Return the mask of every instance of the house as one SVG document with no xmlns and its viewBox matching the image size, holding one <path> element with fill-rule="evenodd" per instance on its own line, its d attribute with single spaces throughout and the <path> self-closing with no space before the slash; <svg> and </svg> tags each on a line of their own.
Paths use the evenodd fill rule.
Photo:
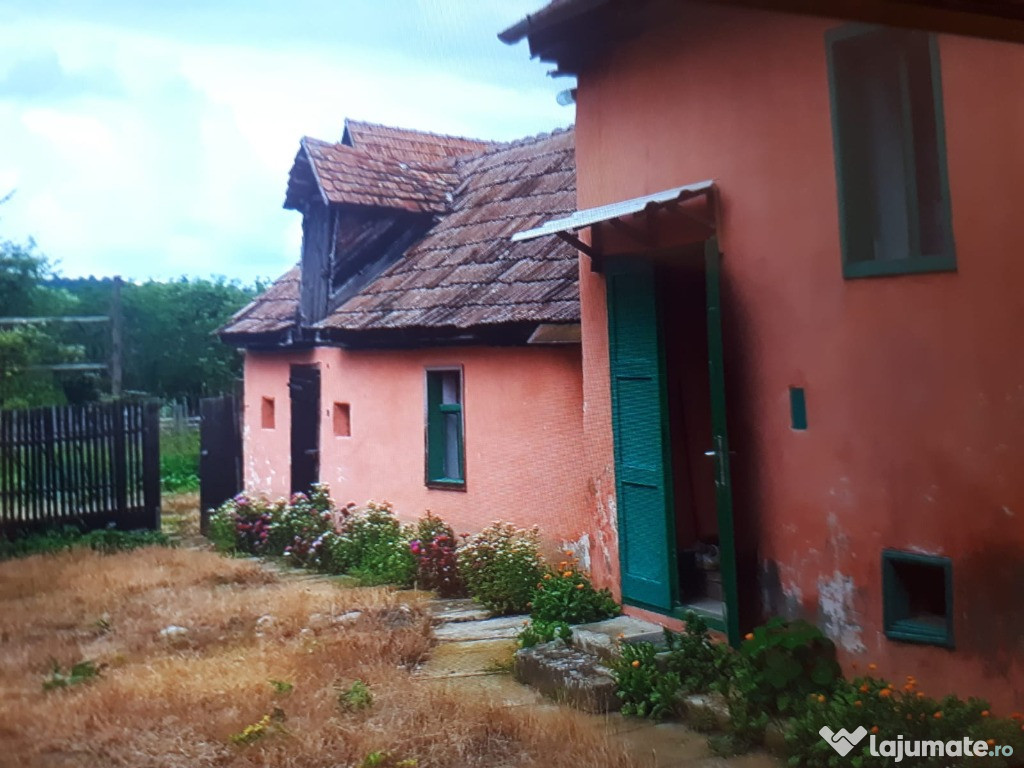
<svg viewBox="0 0 1024 768">
<path fill-rule="evenodd" d="M 244 482 L 246 490 L 280 497 L 324 481 L 338 501 L 388 500 L 412 520 L 430 509 L 461 531 L 476 531 L 498 518 L 525 526 L 542 525 L 549 542 L 577 540 L 587 505 L 582 436 L 582 394 L 577 253 L 563 241 L 510 242 L 512 233 L 575 209 L 573 134 L 571 129 L 509 143 L 481 142 L 348 120 L 339 144 L 303 138 L 289 176 L 285 207 L 303 214 L 302 261 L 220 330 L 221 339 L 244 349 Z"/>
<path fill-rule="evenodd" d="M 1024 474 L 1024 356 L 1017 351 L 1024 320 L 1024 226 L 1024 46 L 1024 23 L 1017 3 L 867 2 L 824 5 L 794 2 L 556 0 L 501 35 L 508 43 L 527 38 L 533 55 L 554 64 L 556 73 L 576 75 L 577 211 L 516 233 L 514 242 L 570 241 L 580 249 L 586 469 L 592 489 L 590 542 L 608 545 L 591 553 L 595 575 L 620 593 L 630 612 L 671 625 L 692 608 L 735 641 L 767 616 L 808 617 L 836 641 L 845 666 L 873 663 L 891 679 L 915 673 L 930 690 L 989 696 L 1001 706 L 1024 706 Z"/>
</svg>

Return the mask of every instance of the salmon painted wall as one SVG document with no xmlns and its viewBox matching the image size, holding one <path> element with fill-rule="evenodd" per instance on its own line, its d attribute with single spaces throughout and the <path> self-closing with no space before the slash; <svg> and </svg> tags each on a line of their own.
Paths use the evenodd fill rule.
<svg viewBox="0 0 1024 768">
<path fill-rule="evenodd" d="M 401 517 L 413 521 L 428 509 L 446 519 L 459 532 L 474 532 L 499 519 L 525 526 L 539 525 L 548 542 L 578 541 L 589 525 L 582 434 L 582 388 L 579 346 L 537 348 L 455 348 L 428 350 L 359 351 L 323 347 L 309 352 L 247 352 L 245 363 L 245 410 L 244 453 L 246 490 L 275 497 L 288 495 L 290 484 L 290 408 L 287 382 L 290 364 L 317 363 L 321 371 L 321 481 L 328 483 L 337 503 L 390 500 Z M 426 488 L 424 481 L 425 367 L 463 366 L 466 492 Z M 351 437 L 334 435 L 333 404 L 349 403 Z M 275 399 L 275 428 L 261 428 L 262 399 Z"/>
<path fill-rule="evenodd" d="M 1019 338 L 1024 322 L 1024 180 L 1024 46 L 948 36 L 939 37 L 957 272 L 844 281 L 841 270 L 838 211 L 824 37 L 840 21 L 695 5 L 686 7 L 678 24 L 664 24 L 614 50 L 579 78 L 576 133 L 579 205 L 586 208 L 713 177 L 720 188 L 726 366 L 732 447 L 740 460 L 734 481 L 750 495 L 764 577 L 760 586 L 767 611 L 815 619 L 836 641 L 846 662 L 876 662 L 884 675 L 916 674 L 929 693 L 983 694 L 1005 706 L 1024 707 L 1024 617 L 1018 592 L 1024 577 L 1024 364 Z M 885 547 L 946 555 L 953 559 L 956 651 L 892 642 L 882 634 L 881 552 Z M 585 423 L 596 509 L 614 580 L 614 487 L 604 281 L 581 257 Z M 805 386 L 810 427 L 805 433 L 790 430 L 788 387 Z"/>
</svg>

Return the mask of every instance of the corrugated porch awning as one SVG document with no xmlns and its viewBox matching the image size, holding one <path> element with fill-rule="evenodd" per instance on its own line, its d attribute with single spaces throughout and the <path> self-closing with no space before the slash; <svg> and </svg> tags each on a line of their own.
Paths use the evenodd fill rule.
<svg viewBox="0 0 1024 768">
<path fill-rule="evenodd" d="M 706 180 L 696 183 L 672 188 L 651 194 L 589 209 L 579 210 L 566 217 L 551 220 L 538 227 L 516 233 L 511 238 L 513 242 L 529 241 L 541 237 L 554 235 L 570 243 L 583 252 L 591 256 L 597 255 L 594 247 L 580 240 L 576 232 L 606 222 L 624 228 L 631 227 L 623 219 L 643 213 L 678 205 L 696 197 L 708 197 L 714 188 L 714 180 Z M 710 221 L 700 221 L 706 226 L 713 229 L 715 224 Z"/>
</svg>

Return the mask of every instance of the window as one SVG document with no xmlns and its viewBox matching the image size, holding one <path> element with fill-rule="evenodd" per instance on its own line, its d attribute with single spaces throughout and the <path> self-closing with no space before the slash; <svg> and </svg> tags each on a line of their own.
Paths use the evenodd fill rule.
<svg viewBox="0 0 1024 768">
<path fill-rule="evenodd" d="M 343 437 L 347 437 L 351 436 L 351 427 L 350 404 L 347 403 L 335 402 L 333 406 L 333 430 L 335 436 Z"/>
<path fill-rule="evenodd" d="M 801 387 L 790 387 L 791 429 L 799 431 L 806 430 L 808 425 L 805 390 Z"/>
<path fill-rule="evenodd" d="M 827 43 L 844 276 L 848 278 L 956 269 L 951 224 L 937 46 L 934 37 L 922 32 L 873 28 L 851 25 L 829 32 Z"/>
<path fill-rule="evenodd" d="M 275 402 L 274 398 L 268 397 L 263 397 L 261 401 L 261 427 L 264 429 L 275 429 Z"/>
<path fill-rule="evenodd" d="M 428 370 L 426 376 L 426 396 L 427 400 L 426 427 L 426 484 L 433 487 L 464 489 L 465 485 L 462 398 L 462 375 L 460 370 Z"/>
<path fill-rule="evenodd" d="M 883 620 L 885 635 L 891 639 L 953 647 L 952 572 L 952 564 L 949 558 L 885 549 L 882 554 L 883 582 Z"/>
</svg>

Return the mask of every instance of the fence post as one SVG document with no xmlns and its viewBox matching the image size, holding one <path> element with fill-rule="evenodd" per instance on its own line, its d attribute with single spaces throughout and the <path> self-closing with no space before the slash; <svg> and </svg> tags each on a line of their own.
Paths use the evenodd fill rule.
<svg viewBox="0 0 1024 768">
<path fill-rule="evenodd" d="M 160 530 L 161 526 L 160 447 L 160 405 L 158 400 L 149 400 L 144 403 L 143 426 L 143 492 L 145 512 L 149 527 L 155 530 Z"/>
</svg>

